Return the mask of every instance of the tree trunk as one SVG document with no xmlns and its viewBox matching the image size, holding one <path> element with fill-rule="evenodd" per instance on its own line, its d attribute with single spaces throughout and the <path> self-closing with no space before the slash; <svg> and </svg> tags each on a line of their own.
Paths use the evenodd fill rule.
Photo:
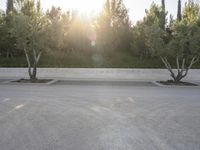
<svg viewBox="0 0 200 150">
<path fill-rule="evenodd" d="M 25 54 L 28 66 L 28 71 L 30 80 L 33 81 L 37 80 L 36 76 L 37 74 L 37 63 L 38 61 L 34 59 L 34 63 L 35 64 L 31 65 L 30 57 L 26 49 L 24 49 Z"/>
<path fill-rule="evenodd" d="M 33 81 L 37 80 L 37 76 L 36 78 L 37 72 L 37 65 L 35 64 L 32 71 L 32 75 L 31 80 Z"/>
<path fill-rule="evenodd" d="M 29 76 L 31 81 L 36 81 L 37 79 L 36 74 L 37 76 L 37 67 L 32 67 L 34 68 L 29 68 Z"/>
<path fill-rule="evenodd" d="M 186 77 L 189 71 L 193 65 L 197 62 L 198 62 L 199 58 L 198 56 L 194 56 L 191 61 L 189 66 L 187 68 L 185 63 L 186 61 L 186 60 L 184 57 L 182 61 L 182 66 L 180 67 L 179 57 L 178 56 L 176 57 L 177 69 L 177 74 L 174 72 L 171 66 L 166 57 L 162 57 L 162 56 L 160 57 L 162 61 L 165 65 L 165 66 L 171 74 L 171 78 L 172 77 L 174 82 L 177 83 L 179 83 L 182 79 Z"/>
<path fill-rule="evenodd" d="M 35 50 L 33 48 L 33 63 L 31 63 L 30 56 L 27 50 L 24 48 L 24 50 L 28 66 L 28 70 L 29 76 L 31 81 L 36 81 L 37 79 L 37 66 L 39 62 L 40 58 L 42 54 L 42 51 L 41 51 L 37 54 Z"/>
</svg>

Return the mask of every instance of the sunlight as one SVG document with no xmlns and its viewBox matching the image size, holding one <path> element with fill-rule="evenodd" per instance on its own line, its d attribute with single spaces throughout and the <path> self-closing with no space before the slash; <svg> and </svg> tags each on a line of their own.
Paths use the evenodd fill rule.
<svg viewBox="0 0 200 150">
<path fill-rule="evenodd" d="M 87 15 L 96 14 L 101 10 L 103 6 L 104 0 L 97 0 L 99 1 L 91 0 L 83 0 L 85 1 L 79 0 L 71 0 L 66 3 L 62 5 L 64 6 L 66 5 L 71 6 L 69 7 L 75 10 L 77 10 L 83 14 L 89 14 Z"/>
</svg>

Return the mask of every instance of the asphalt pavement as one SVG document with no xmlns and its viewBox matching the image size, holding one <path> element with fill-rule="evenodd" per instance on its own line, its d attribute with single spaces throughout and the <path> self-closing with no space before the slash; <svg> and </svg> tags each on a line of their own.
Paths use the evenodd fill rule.
<svg viewBox="0 0 200 150">
<path fill-rule="evenodd" d="M 0 84 L 0 150 L 200 150 L 200 88 L 192 87 L 173 87 L 169 88 L 145 85 L 140 86 L 112 85 L 99 85 L 69 84 L 39 85 L 22 85 L 18 84 L 14 85 L 4 84 Z"/>
</svg>

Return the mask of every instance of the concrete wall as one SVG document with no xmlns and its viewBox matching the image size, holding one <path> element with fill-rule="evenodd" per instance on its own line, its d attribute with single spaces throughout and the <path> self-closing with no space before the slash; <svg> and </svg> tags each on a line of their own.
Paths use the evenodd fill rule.
<svg viewBox="0 0 200 150">
<path fill-rule="evenodd" d="M 48 78 L 69 79 L 96 79 L 111 80 L 109 79 L 118 80 L 145 80 L 149 81 L 158 80 L 165 80 L 170 79 L 170 75 L 168 71 L 165 69 L 91 69 L 65 68 L 39 68 L 38 71 L 38 77 L 41 78 Z M 28 75 L 27 68 L 0 68 L 0 78 L 10 79 L 17 78 L 28 78 Z M 200 69 L 194 69 L 189 72 L 188 77 L 184 80 L 199 81 L 200 81 Z"/>
</svg>

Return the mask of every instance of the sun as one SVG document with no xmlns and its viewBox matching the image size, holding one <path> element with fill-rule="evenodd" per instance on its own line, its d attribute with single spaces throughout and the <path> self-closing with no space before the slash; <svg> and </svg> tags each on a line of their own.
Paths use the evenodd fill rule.
<svg viewBox="0 0 200 150">
<path fill-rule="evenodd" d="M 96 13 L 100 12 L 103 6 L 104 2 L 104 0 L 68 0 L 68 4 L 67 2 L 66 5 L 71 5 L 68 7 L 70 7 L 75 10 L 79 11 L 80 13 L 87 14 Z"/>
</svg>

